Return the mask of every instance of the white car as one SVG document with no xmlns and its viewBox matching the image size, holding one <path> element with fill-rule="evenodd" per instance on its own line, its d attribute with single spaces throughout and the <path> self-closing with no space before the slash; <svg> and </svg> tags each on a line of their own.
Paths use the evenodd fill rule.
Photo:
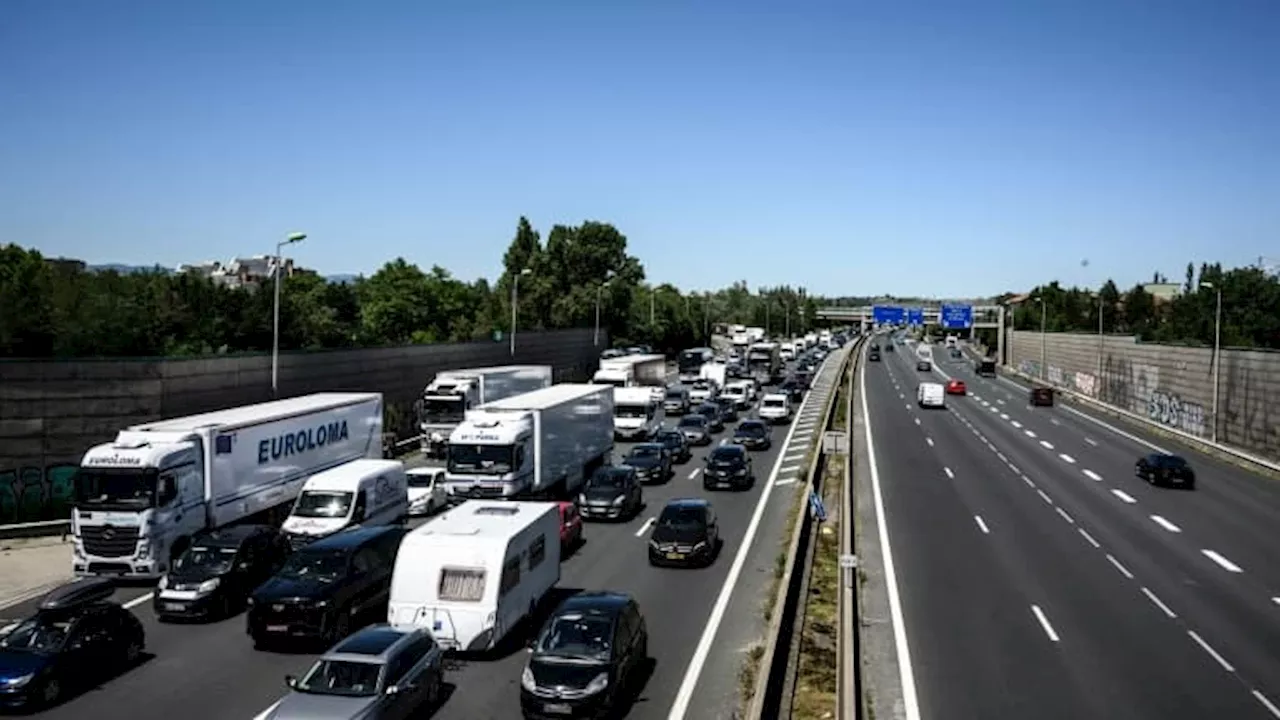
<svg viewBox="0 0 1280 720">
<path fill-rule="evenodd" d="M 919 383 L 917 394 L 917 400 L 920 407 L 925 408 L 930 407 L 941 408 L 945 408 L 945 388 L 941 383 L 931 382 Z"/>
<path fill-rule="evenodd" d="M 410 468 L 405 471 L 407 478 L 407 488 L 409 504 L 409 515 L 414 516 L 431 515 L 445 508 L 448 504 L 447 492 L 444 481 L 445 468 Z"/>
<path fill-rule="evenodd" d="M 776 424 L 785 422 L 790 419 L 792 412 L 789 398 L 786 394 L 776 393 L 768 393 L 763 396 L 758 412 L 759 419 Z"/>
<path fill-rule="evenodd" d="M 751 400 L 749 396 L 750 390 L 748 385 L 742 382 L 732 382 L 726 385 L 722 393 L 723 396 L 733 401 L 739 409 L 745 409 L 751 406 Z"/>
</svg>

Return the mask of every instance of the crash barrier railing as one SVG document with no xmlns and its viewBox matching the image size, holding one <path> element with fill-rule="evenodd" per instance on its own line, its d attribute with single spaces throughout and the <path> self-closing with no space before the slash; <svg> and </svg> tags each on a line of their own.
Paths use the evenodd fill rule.
<svg viewBox="0 0 1280 720">
<path fill-rule="evenodd" d="M 840 529 L 839 547 L 840 561 L 837 609 L 837 720 L 853 720 L 870 717 L 861 688 L 861 655 L 860 620 L 862 616 L 861 595 L 858 591 L 858 562 L 855 538 L 855 495 L 853 482 L 855 423 L 854 389 L 857 376 L 862 370 L 860 356 L 850 363 L 845 394 L 848 450 L 841 479 L 843 486 L 839 507 Z"/>
<path fill-rule="evenodd" d="M 811 541 L 816 520 L 808 498 L 799 502 L 793 521 L 793 529 L 772 606 L 763 652 L 758 662 L 746 716 L 751 720 L 772 720 L 790 718 L 801 626 L 804 620 L 803 603 L 816 544 Z M 811 445 L 812 456 L 804 483 L 805 495 L 811 497 L 814 492 L 821 494 L 821 485 L 827 457 L 821 445 L 822 436 L 835 417 L 836 399 L 840 394 L 840 384 L 860 353 L 865 337 L 859 336 L 852 344 L 840 365 L 822 413 L 822 422 Z M 842 515 L 841 522 L 851 527 L 852 517 Z M 846 421 L 852 424 L 852 415 Z"/>
</svg>

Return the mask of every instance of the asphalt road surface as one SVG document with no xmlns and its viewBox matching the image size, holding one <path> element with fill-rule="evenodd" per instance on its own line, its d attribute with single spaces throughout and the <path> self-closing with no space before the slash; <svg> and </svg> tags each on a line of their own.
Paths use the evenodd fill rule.
<svg viewBox="0 0 1280 720">
<path fill-rule="evenodd" d="M 633 718 L 666 718 L 740 547 L 763 488 L 767 487 L 784 451 L 789 426 L 775 426 L 773 449 L 753 453 L 757 482 L 749 492 L 703 491 L 699 474 L 709 448 L 697 448 L 691 461 L 678 467 L 670 482 L 644 487 L 646 507 L 636 518 L 616 523 L 588 523 L 585 544 L 563 561 L 561 593 L 582 589 L 624 590 L 636 597 L 649 625 L 652 669 L 626 716 Z M 39 715 L 48 719 L 213 720 L 255 718 L 286 693 L 284 676 L 301 674 L 315 658 L 314 649 L 295 653 L 256 651 L 244 631 L 243 615 L 208 624 L 160 624 L 151 610 L 149 586 L 119 589 L 115 598 L 132 609 L 145 624 L 148 655 L 143 663 Z M 657 512 L 670 498 L 710 495 L 719 514 L 724 547 L 710 568 L 691 570 L 650 568 L 645 557 L 648 529 Z M 519 650 L 491 659 L 454 662 L 446 675 L 446 698 L 432 717 L 442 719 L 519 718 L 519 678 L 526 656 Z M 31 612 L 36 601 L 5 609 L 6 617 L 21 617 Z M 715 438 L 713 446 L 732 434 L 733 424 Z M 620 457 L 631 445 L 620 442 L 614 454 Z M 812 426 L 811 416 L 799 423 Z M 727 673 L 736 674 L 736 663 Z"/>
<path fill-rule="evenodd" d="M 908 347 L 866 365 L 866 396 L 912 667 L 922 717 L 1147 718 L 1280 718 L 1280 503 L 1280 488 L 1269 480 L 1066 407 L 1029 408 L 1026 389 L 1009 381 L 976 378 L 966 360 L 951 360 L 937 347 L 935 371 L 918 372 Z M 1151 487 L 1133 476 L 1133 462 L 1153 445 L 1186 454 L 1200 474 L 1195 492 Z M 918 408 L 915 395 L 918 383 L 954 378 L 967 383 L 968 396 L 949 397 L 946 410 Z"/>
</svg>

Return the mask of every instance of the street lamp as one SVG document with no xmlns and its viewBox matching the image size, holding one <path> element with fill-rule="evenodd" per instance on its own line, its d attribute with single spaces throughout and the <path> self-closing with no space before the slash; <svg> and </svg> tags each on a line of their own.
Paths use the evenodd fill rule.
<svg viewBox="0 0 1280 720">
<path fill-rule="evenodd" d="M 650 294 L 650 305 L 649 322 L 651 333 L 655 323 L 656 307 L 656 301 L 657 287 L 652 287 Z"/>
<path fill-rule="evenodd" d="M 511 307 L 510 346 L 510 355 L 514 358 L 515 354 L 518 311 L 518 289 L 520 277 L 529 275 L 532 271 L 528 268 L 524 268 L 513 276 Z"/>
<path fill-rule="evenodd" d="M 1222 300 L 1222 288 L 1213 282 L 1205 281 L 1200 281 L 1199 286 L 1215 290 L 1216 294 L 1215 329 L 1213 359 L 1213 381 L 1212 406 L 1213 418 L 1212 441 L 1216 443 L 1218 439 L 1220 374 L 1221 328 Z"/>
<path fill-rule="evenodd" d="M 1102 293 L 1100 288 L 1098 295 L 1098 346 L 1097 369 L 1096 374 L 1097 378 L 1096 382 L 1101 384 L 1103 369 L 1104 343 L 1104 318 L 1103 314 L 1104 306 L 1104 302 Z"/>
<path fill-rule="evenodd" d="M 272 371 L 272 393 L 275 398 L 278 392 L 280 303 L 281 293 L 281 262 L 282 250 L 284 246 L 297 243 L 306 239 L 307 235 L 301 231 L 288 234 L 285 239 L 277 243 L 273 269 L 274 279 L 273 328 Z"/>
<path fill-rule="evenodd" d="M 1041 361 L 1040 365 L 1041 369 L 1041 380 L 1047 380 L 1047 305 L 1043 297 L 1037 297 L 1036 300 L 1040 304 L 1042 312 L 1041 333 Z"/>
<path fill-rule="evenodd" d="M 785 336 L 788 340 L 791 338 L 790 325 L 790 321 L 792 309 L 791 305 L 788 303 L 784 304 L 785 312 Z"/>
<path fill-rule="evenodd" d="M 602 295 L 605 289 L 608 288 L 612 281 L 611 279 L 607 279 L 598 286 L 596 296 L 595 319 L 595 325 L 593 337 L 593 346 L 599 347 L 599 339 L 601 316 L 601 309 Z"/>
</svg>

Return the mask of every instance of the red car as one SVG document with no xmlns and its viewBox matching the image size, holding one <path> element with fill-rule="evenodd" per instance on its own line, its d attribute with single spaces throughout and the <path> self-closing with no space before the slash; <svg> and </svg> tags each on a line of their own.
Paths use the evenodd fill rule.
<svg viewBox="0 0 1280 720">
<path fill-rule="evenodd" d="M 560 529 L 561 551 L 562 556 L 578 546 L 583 541 L 583 521 L 575 503 L 567 501 L 558 502 L 560 514 Z"/>
<path fill-rule="evenodd" d="M 953 379 L 947 384 L 946 389 L 947 394 L 952 395 L 966 395 L 967 391 L 965 383 L 962 381 Z"/>
</svg>

